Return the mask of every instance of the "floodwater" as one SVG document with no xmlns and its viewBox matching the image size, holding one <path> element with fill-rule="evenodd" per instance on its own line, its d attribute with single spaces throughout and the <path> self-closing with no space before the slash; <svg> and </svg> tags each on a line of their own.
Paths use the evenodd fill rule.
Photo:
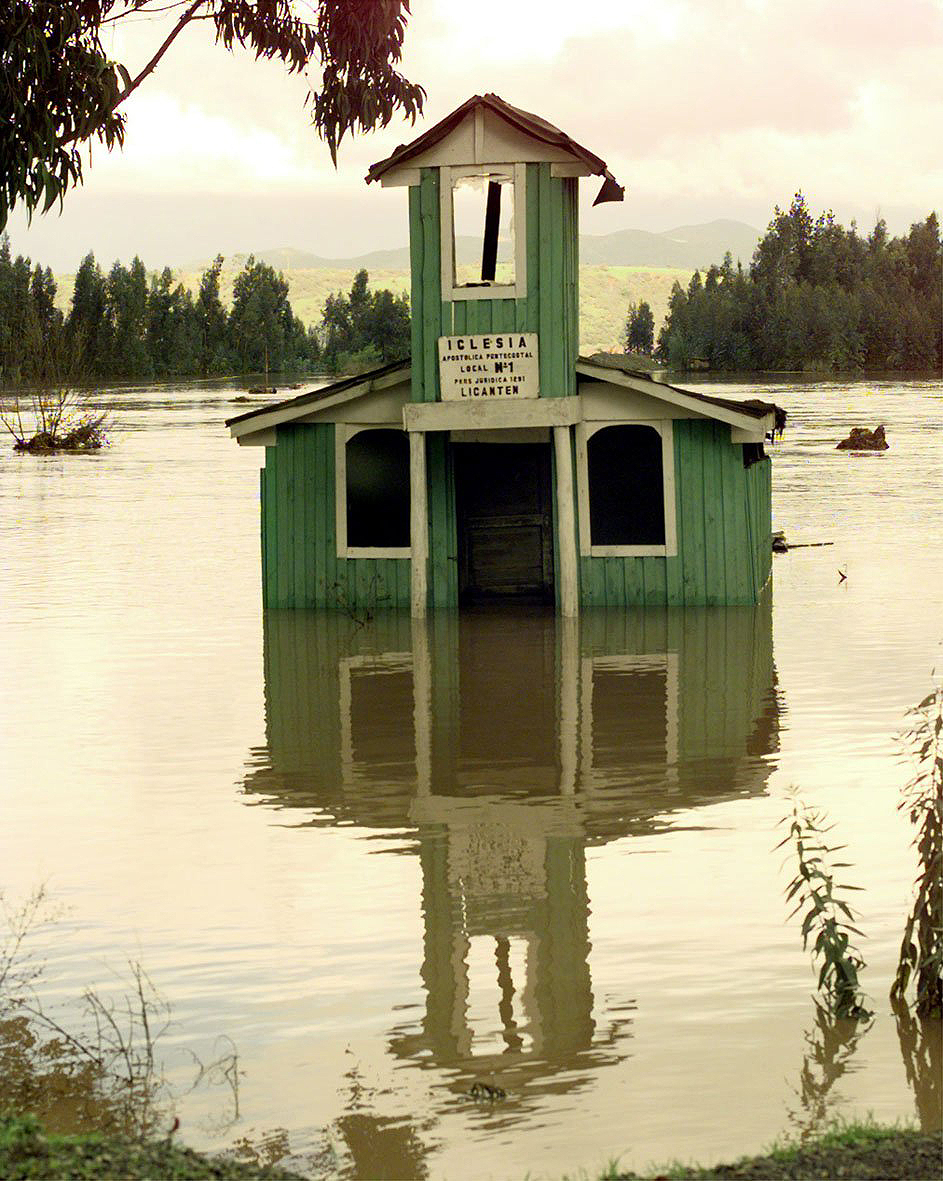
<svg viewBox="0 0 943 1181">
<path fill-rule="evenodd" d="M 773 450 L 775 524 L 794 543 L 832 542 L 775 557 L 772 593 L 757 609 L 603 612 L 566 626 L 533 609 L 411 621 L 260 610 L 257 451 L 237 448 L 223 428 L 236 390 L 189 385 L 111 389 L 114 445 L 95 456 L 0 456 L 1 886 L 14 902 L 45 881 L 63 913 L 35 935 L 50 1004 L 92 987 L 112 991 L 128 958 L 140 961 L 174 1010 L 164 1047 L 171 1081 L 186 1091 L 188 1048 L 208 1062 L 225 1035 L 239 1050 L 238 1109 L 227 1086 L 202 1085 L 179 1099 L 184 1142 L 348 1177 L 551 1178 L 620 1163 L 733 1157 L 840 1115 L 939 1124 L 939 1030 L 895 1022 L 887 998 L 916 868 L 907 821 L 895 808 L 910 769 L 896 737 L 943 663 L 943 383 L 882 381 L 779 383 L 762 389 L 789 412 L 786 434 Z M 782 895 L 792 870 L 775 847 L 792 786 L 829 814 L 852 867 L 874 1023 L 851 1030 L 816 1023 L 813 968 Z M 851 426 L 885 424 L 891 450 L 864 457 L 833 450 Z M 712 392 L 746 397 L 756 386 L 714 384 Z"/>
</svg>

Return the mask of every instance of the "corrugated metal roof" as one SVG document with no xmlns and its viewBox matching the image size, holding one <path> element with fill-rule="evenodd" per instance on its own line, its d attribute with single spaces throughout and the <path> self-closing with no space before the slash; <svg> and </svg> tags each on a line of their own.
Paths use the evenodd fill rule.
<svg viewBox="0 0 943 1181">
<path fill-rule="evenodd" d="M 603 176 L 607 180 L 595 202 L 622 200 L 624 191 L 609 171 L 606 162 L 542 117 L 513 106 L 494 93 L 474 95 L 442 120 L 409 144 L 399 146 L 389 157 L 372 165 L 366 176 L 367 183 L 378 180 L 390 169 L 406 163 L 413 157 L 438 143 L 477 107 L 481 106 L 491 111 L 514 127 L 539 141 L 565 150 L 589 167 L 594 174 Z"/>
</svg>

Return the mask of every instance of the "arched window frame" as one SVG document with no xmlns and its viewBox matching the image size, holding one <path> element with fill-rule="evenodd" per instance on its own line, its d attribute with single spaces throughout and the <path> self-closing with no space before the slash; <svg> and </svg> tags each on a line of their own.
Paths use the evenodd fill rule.
<svg viewBox="0 0 943 1181">
<path fill-rule="evenodd" d="M 590 557 L 638 557 L 653 556 L 672 557 L 677 555 L 676 502 L 672 420 L 618 420 L 583 421 L 576 426 L 577 457 L 577 488 L 580 546 L 580 555 Z M 591 545 L 589 492 L 588 441 L 597 431 L 614 426 L 644 426 L 654 428 L 661 437 L 662 451 L 662 490 L 664 509 L 665 541 L 663 545 Z"/>
<path fill-rule="evenodd" d="M 464 301 L 526 298 L 527 292 L 526 163 L 494 163 L 460 167 L 443 165 L 440 169 L 440 259 L 442 300 L 447 301 Z M 461 286 L 456 284 L 454 257 L 453 188 L 459 180 L 470 177 L 484 177 L 497 172 L 511 172 L 513 176 L 513 204 L 515 263 L 515 283 L 510 285 L 493 284 L 485 287 Z"/>
<path fill-rule="evenodd" d="M 337 554 L 338 558 L 411 558 L 411 547 L 373 547 L 349 546 L 347 542 L 347 443 L 362 431 L 383 430 L 395 431 L 406 436 L 402 428 L 388 422 L 378 423 L 335 423 L 335 507 Z"/>
</svg>

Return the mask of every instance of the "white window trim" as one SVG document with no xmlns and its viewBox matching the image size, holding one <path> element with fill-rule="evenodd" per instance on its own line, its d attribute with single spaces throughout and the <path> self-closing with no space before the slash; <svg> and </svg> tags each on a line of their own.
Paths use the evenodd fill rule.
<svg viewBox="0 0 943 1181">
<path fill-rule="evenodd" d="M 524 299 L 527 293 L 526 272 L 527 255 L 526 216 L 526 163 L 508 163 L 457 167 L 441 166 L 440 171 L 440 214 L 441 236 L 440 247 L 442 300 L 455 301 L 506 299 Z M 499 171 L 511 171 L 514 179 L 513 191 L 514 195 L 513 206 L 515 256 L 515 284 L 480 287 L 457 286 L 455 281 L 452 191 L 455 181 L 465 177 L 486 176 Z"/>
<path fill-rule="evenodd" d="M 364 654 L 340 658 L 338 663 L 339 685 L 339 702 L 342 781 L 346 787 L 353 788 L 360 782 L 370 779 L 372 772 L 370 768 L 364 769 L 359 761 L 355 758 L 353 742 L 352 680 L 355 673 L 373 673 L 377 676 L 407 672 L 414 676 L 413 652 L 384 652 L 376 654 Z"/>
<path fill-rule="evenodd" d="M 577 464 L 577 491 L 581 556 L 593 557 L 639 557 L 652 556 L 673 557 L 677 555 L 676 502 L 672 421 L 668 419 L 656 420 L 618 420 L 584 421 L 576 424 Z M 662 444 L 664 521 L 665 525 L 665 545 L 591 545 L 588 467 L 588 440 L 596 432 L 609 426 L 652 426 L 660 435 Z"/>
<path fill-rule="evenodd" d="M 606 786 L 606 775 L 597 771 L 595 764 L 595 749 L 592 705 L 595 673 L 611 671 L 629 673 L 639 671 L 664 670 L 666 681 L 666 769 L 665 784 L 672 792 L 678 789 L 679 735 L 679 658 L 677 653 L 667 652 L 663 654 L 631 654 L 581 658 L 581 718 L 580 731 L 581 751 L 580 766 L 583 777 L 594 787 Z"/>
<path fill-rule="evenodd" d="M 335 509 L 337 554 L 338 558 L 411 558 L 411 547 L 374 547 L 352 546 L 347 545 L 346 447 L 349 440 L 364 430 L 394 430 L 406 435 L 400 428 L 387 422 L 371 424 L 365 423 L 335 423 Z"/>
</svg>

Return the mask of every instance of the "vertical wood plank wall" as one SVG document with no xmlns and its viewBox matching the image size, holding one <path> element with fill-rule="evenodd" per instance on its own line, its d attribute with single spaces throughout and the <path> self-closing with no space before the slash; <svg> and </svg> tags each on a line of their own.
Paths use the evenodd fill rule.
<svg viewBox="0 0 943 1181">
<path fill-rule="evenodd" d="M 580 557 L 581 597 L 582 606 L 662 606 L 755 604 L 772 571 L 770 461 L 765 459 L 744 470 L 741 447 L 730 443 L 730 426 L 702 418 L 673 422 L 678 552 L 676 557 Z"/>
<path fill-rule="evenodd" d="M 525 188 L 527 251 L 526 298 L 520 299 L 449 300 L 441 290 L 439 176 L 438 169 L 423 168 L 420 184 L 409 189 L 411 270 L 412 357 L 419 360 L 413 365 L 412 401 L 424 402 L 438 401 L 437 342 L 439 336 L 514 331 L 539 333 L 541 397 L 576 395 L 575 363 L 578 346 L 578 195 L 576 178 L 552 178 L 550 163 L 527 164 Z"/>
<path fill-rule="evenodd" d="M 438 169 L 423 169 L 420 184 L 409 189 L 410 218 L 412 354 L 413 358 L 412 401 L 439 401 L 437 340 L 442 335 L 517 331 L 539 333 L 541 397 L 575 396 L 578 341 L 578 180 L 552 177 L 549 164 L 528 164 L 525 184 L 527 252 L 526 297 L 519 299 L 450 301 L 441 290 L 440 180 Z M 429 603 L 434 608 L 457 607 L 458 542 L 455 524 L 454 480 L 446 434 L 430 433 L 427 437 L 429 516 Z"/>
<path fill-rule="evenodd" d="M 705 419 L 674 421 L 678 555 L 670 558 L 579 558 L 581 606 L 755 604 L 771 572 L 770 463 L 765 460 L 743 469 L 741 447 L 730 444 L 730 427 Z M 438 401 L 437 340 L 440 335 L 517 331 L 540 334 L 540 397 L 575 396 L 578 336 L 578 211 L 576 179 L 551 177 L 549 164 L 526 165 L 527 292 L 524 299 L 443 300 L 440 269 L 439 173 L 423 168 L 420 184 L 409 189 L 412 284 L 412 401 Z M 410 559 L 337 558 L 333 423 L 279 427 L 261 475 L 263 603 L 268 607 L 319 607 L 360 612 L 410 604 Z M 458 560 L 454 481 L 447 433 L 426 434 L 429 516 L 429 606 L 438 609 L 458 607 Z"/>
<path fill-rule="evenodd" d="M 266 448 L 266 462 L 261 474 L 263 602 L 266 607 L 322 607 L 360 613 L 387 607 L 410 606 L 410 560 L 406 558 L 337 558 L 335 507 L 335 464 L 334 423 L 277 427 L 276 444 Z"/>
</svg>

